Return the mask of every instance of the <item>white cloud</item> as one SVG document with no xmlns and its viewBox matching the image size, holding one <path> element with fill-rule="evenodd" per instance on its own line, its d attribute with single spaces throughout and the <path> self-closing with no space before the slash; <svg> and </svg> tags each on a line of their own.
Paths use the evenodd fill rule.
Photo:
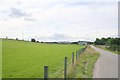
<svg viewBox="0 0 120 80">
<path fill-rule="evenodd" d="M 117 20 L 118 18 L 117 13 L 118 15 L 117 6 L 117 0 L 109 0 L 111 1 L 105 0 L 85 0 L 80 2 L 79 0 L 53 0 L 19 0 L 21 1 L 15 0 L 14 1 L 8 0 L 2 0 L 2 2 L 0 4 L 0 37 L 10 36 L 11 37 L 17 37 L 21 38 L 23 31 L 24 33 L 24 38 L 27 39 L 34 37 L 35 37 L 41 40 L 47 40 L 45 41 L 52 40 L 93 40 L 97 37 L 103 37 L 112 36 L 117 34 L 117 29 L 118 25 Z M 11 14 L 13 16 L 8 16 Z"/>
</svg>

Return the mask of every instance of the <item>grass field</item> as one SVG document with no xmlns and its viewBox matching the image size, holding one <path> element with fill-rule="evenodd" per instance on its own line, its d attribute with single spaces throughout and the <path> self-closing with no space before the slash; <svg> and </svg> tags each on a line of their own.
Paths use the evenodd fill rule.
<svg viewBox="0 0 120 80">
<path fill-rule="evenodd" d="M 3 40 L 2 47 L 3 52 L 2 53 L 2 63 L 3 61 L 2 68 L 3 72 L 2 73 L 2 77 L 5 78 L 43 78 L 43 67 L 44 65 L 48 65 L 49 67 L 49 73 L 51 77 L 54 77 L 60 73 L 55 73 L 58 72 L 59 72 L 60 69 L 63 69 L 64 59 L 64 57 L 68 57 L 70 62 L 71 58 L 72 52 L 74 52 L 79 49 L 84 47 L 85 46 L 75 45 L 71 45 L 53 44 L 49 44 L 35 43 L 22 41 L 10 40 Z"/>
<path fill-rule="evenodd" d="M 2 77 L 2 39 L 0 39 L 0 80 Z"/>
</svg>

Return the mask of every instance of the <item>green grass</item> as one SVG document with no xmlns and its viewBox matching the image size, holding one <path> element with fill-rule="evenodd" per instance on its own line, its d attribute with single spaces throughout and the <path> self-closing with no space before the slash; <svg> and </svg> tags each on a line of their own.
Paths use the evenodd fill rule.
<svg viewBox="0 0 120 80">
<path fill-rule="evenodd" d="M 0 80 L 2 77 L 2 39 L 0 39 Z"/>
<path fill-rule="evenodd" d="M 49 67 L 49 73 L 50 77 L 54 78 L 55 77 L 60 74 L 63 68 L 64 61 L 64 57 L 68 57 L 70 63 L 70 60 L 72 53 L 73 52 L 79 49 L 84 47 L 85 46 L 75 45 L 69 45 L 53 44 L 49 44 L 35 43 L 22 41 L 10 40 L 3 40 L 2 45 L 2 51 L 3 49 L 2 56 L 2 63 L 3 61 L 2 68 L 3 72 L 2 73 L 2 77 L 5 78 L 43 78 L 43 69 L 44 65 L 48 65 Z"/>
<path fill-rule="evenodd" d="M 84 50 L 86 51 L 84 52 L 80 55 L 80 57 L 78 61 L 76 61 L 76 68 L 75 66 L 74 70 L 72 70 L 70 75 L 68 75 L 68 77 L 81 78 L 93 78 L 93 73 L 94 65 L 97 59 L 99 58 L 100 54 L 92 48 L 90 46 L 86 48 L 88 49 Z"/>
</svg>

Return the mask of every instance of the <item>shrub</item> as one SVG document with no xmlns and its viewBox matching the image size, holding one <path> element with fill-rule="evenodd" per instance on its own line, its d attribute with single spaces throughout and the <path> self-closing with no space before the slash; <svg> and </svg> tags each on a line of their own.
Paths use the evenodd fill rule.
<svg viewBox="0 0 120 80">
<path fill-rule="evenodd" d="M 39 43 L 39 41 L 36 42 Z"/>
<path fill-rule="evenodd" d="M 15 39 L 18 40 L 18 38 Z"/>
<path fill-rule="evenodd" d="M 35 39 L 31 39 L 31 42 L 36 42 L 36 40 Z"/>
</svg>

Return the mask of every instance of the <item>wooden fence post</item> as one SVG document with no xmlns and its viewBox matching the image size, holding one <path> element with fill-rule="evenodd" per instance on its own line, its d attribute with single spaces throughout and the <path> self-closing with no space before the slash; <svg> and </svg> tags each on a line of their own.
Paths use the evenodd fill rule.
<svg viewBox="0 0 120 80">
<path fill-rule="evenodd" d="M 80 49 L 80 55 L 82 53 L 82 49 Z"/>
<path fill-rule="evenodd" d="M 48 66 L 45 65 L 44 68 L 44 80 L 47 80 L 48 76 Z"/>
<path fill-rule="evenodd" d="M 78 57 L 79 55 L 79 49 L 78 51 Z"/>
<path fill-rule="evenodd" d="M 72 64 L 74 67 L 74 51 L 72 54 Z"/>
<path fill-rule="evenodd" d="M 64 64 L 64 80 L 66 80 L 67 76 L 67 57 L 65 57 Z"/>
<path fill-rule="evenodd" d="M 77 52 L 76 50 L 76 61 L 78 57 Z"/>
<path fill-rule="evenodd" d="M 79 54 L 81 54 L 81 49 L 79 49 Z"/>
<path fill-rule="evenodd" d="M 77 57 L 79 58 L 79 50 L 77 53 Z"/>
</svg>

